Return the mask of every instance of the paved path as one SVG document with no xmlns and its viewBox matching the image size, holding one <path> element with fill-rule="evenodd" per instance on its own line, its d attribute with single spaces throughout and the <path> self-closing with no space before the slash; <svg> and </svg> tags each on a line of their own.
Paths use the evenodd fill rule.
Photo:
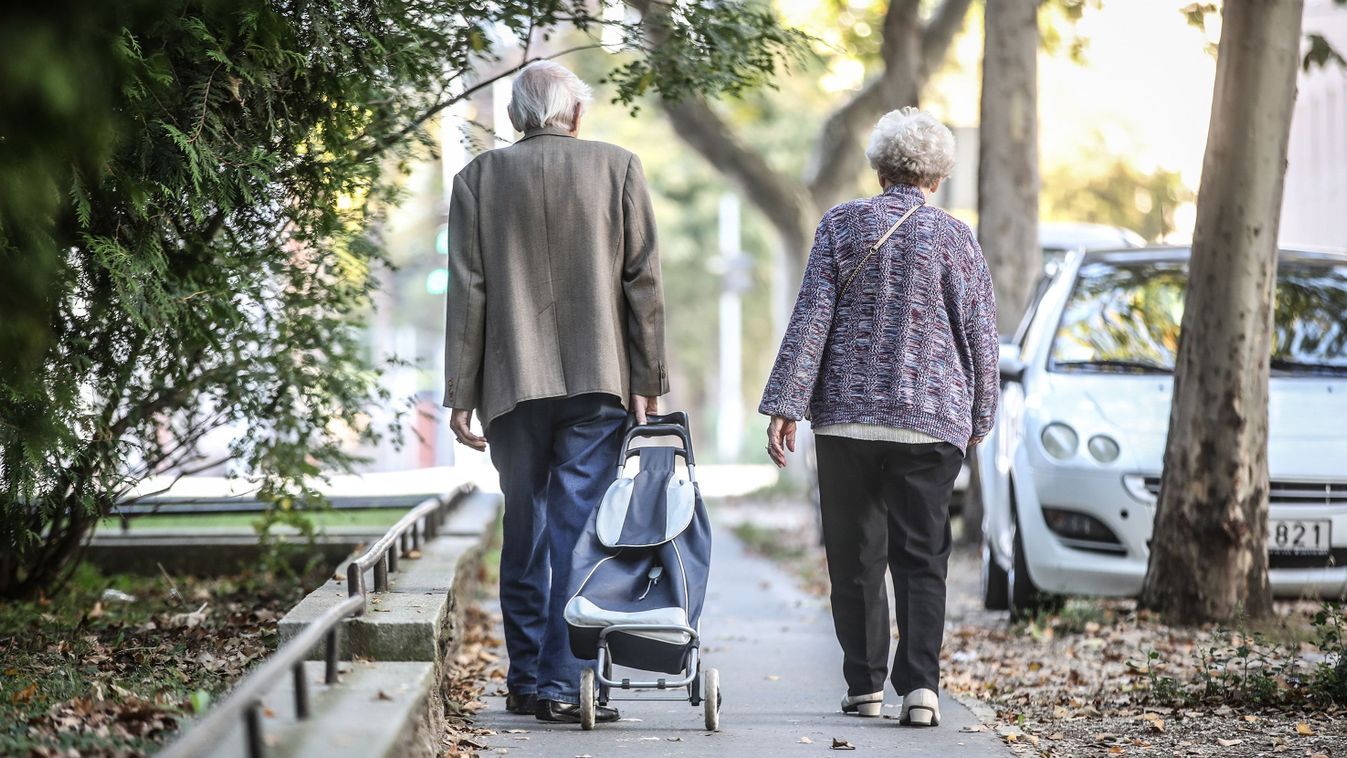
<svg viewBox="0 0 1347 758">
<path fill-rule="evenodd" d="M 843 716 L 837 710 L 843 689 L 839 654 L 825 600 L 802 593 L 788 575 L 768 561 L 747 554 L 729 530 L 718 527 L 706 608 L 702 620 L 707 665 L 720 669 L 724 701 L 719 734 L 709 734 L 703 730 L 701 709 L 682 702 L 619 703 L 625 721 L 584 732 L 576 726 L 556 727 L 505 712 L 503 697 L 487 697 L 488 706 L 476 722 L 498 734 L 484 739 L 493 752 L 551 758 L 629 756 L 723 756 L 834 755 L 830 748 L 834 738 L 848 740 L 862 754 L 893 756 L 1005 756 L 1012 755 L 994 733 L 962 731 L 978 723 L 970 711 L 949 698 L 942 698 L 942 726 L 930 730 L 900 727 L 895 718 L 865 719 Z M 885 713 L 896 717 L 899 700 L 890 690 Z"/>
</svg>

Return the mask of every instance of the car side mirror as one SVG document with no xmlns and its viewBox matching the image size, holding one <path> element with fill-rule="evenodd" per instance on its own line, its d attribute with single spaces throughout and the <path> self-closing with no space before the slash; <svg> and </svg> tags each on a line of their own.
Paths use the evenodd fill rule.
<svg viewBox="0 0 1347 758">
<path fill-rule="evenodd" d="M 1026 364 L 1022 359 L 1018 347 L 1012 344 L 1000 344 L 999 349 L 999 355 L 998 366 L 1001 382 L 1022 382 Z"/>
</svg>

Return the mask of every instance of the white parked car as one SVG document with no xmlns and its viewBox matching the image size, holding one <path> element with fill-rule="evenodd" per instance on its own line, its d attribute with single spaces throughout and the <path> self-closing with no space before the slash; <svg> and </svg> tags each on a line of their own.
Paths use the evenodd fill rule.
<svg viewBox="0 0 1347 758">
<path fill-rule="evenodd" d="M 1022 615 L 1070 594 L 1129 596 L 1139 593 L 1146 571 L 1171 403 L 1172 373 L 1182 315 L 1188 248 L 1145 248 L 1129 250 L 1072 252 L 1037 294 L 1012 342 L 1002 347 L 1002 406 L 992 434 L 976 449 L 979 493 L 984 503 L 983 582 L 985 606 Z M 1271 586 L 1277 596 L 1342 596 L 1347 589 L 1347 254 L 1282 251 L 1279 255 L 1270 395 L 1269 468 L 1271 482 L 1268 548 Z"/>
<path fill-rule="evenodd" d="M 1123 227 L 1092 223 L 1060 222 L 1040 222 L 1038 230 L 1039 245 L 1042 250 L 1045 264 L 1060 264 L 1070 252 L 1079 250 L 1102 249 L 1113 249 L 1144 246 L 1147 242 L 1139 233 Z"/>
</svg>

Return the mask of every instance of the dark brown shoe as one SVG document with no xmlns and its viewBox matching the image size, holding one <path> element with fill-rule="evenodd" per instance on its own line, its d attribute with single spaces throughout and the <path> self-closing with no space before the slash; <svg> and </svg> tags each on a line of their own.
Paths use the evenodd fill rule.
<svg viewBox="0 0 1347 758">
<path fill-rule="evenodd" d="M 523 694 L 509 693 L 506 699 L 506 710 L 511 713 L 519 715 L 535 715 L 537 711 L 538 701 L 536 694 L 532 693 Z"/>
<path fill-rule="evenodd" d="M 576 724 L 580 723 L 580 713 L 578 705 L 546 700 L 538 700 L 537 704 L 536 717 L 539 721 Z M 616 708 L 595 705 L 595 723 L 602 723 L 619 721 L 620 715 Z"/>
</svg>

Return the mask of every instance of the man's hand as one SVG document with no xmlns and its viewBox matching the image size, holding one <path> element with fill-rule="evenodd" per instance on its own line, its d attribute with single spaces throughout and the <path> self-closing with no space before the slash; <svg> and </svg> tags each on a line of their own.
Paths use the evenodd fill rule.
<svg viewBox="0 0 1347 758">
<path fill-rule="evenodd" d="M 458 442 L 479 451 L 485 451 L 488 443 L 486 437 L 475 434 L 471 429 L 472 409 L 462 409 L 456 408 L 452 410 L 450 426 L 455 435 Z"/>
<path fill-rule="evenodd" d="M 785 468 L 786 462 L 785 451 L 795 452 L 795 442 L 797 426 L 797 422 L 788 418 L 777 416 L 773 416 L 767 430 L 768 441 L 767 450 L 773 462 L 780 468 Z"/>
<path fill-rule="evenodd" d="M 630 408 L 635 417 L 637 424 L 643 424 L 647 423 L 647 414 L 658 414 L 658 396 L 646 396 L 633 394 L 630 399 Z"/>
</svg>

